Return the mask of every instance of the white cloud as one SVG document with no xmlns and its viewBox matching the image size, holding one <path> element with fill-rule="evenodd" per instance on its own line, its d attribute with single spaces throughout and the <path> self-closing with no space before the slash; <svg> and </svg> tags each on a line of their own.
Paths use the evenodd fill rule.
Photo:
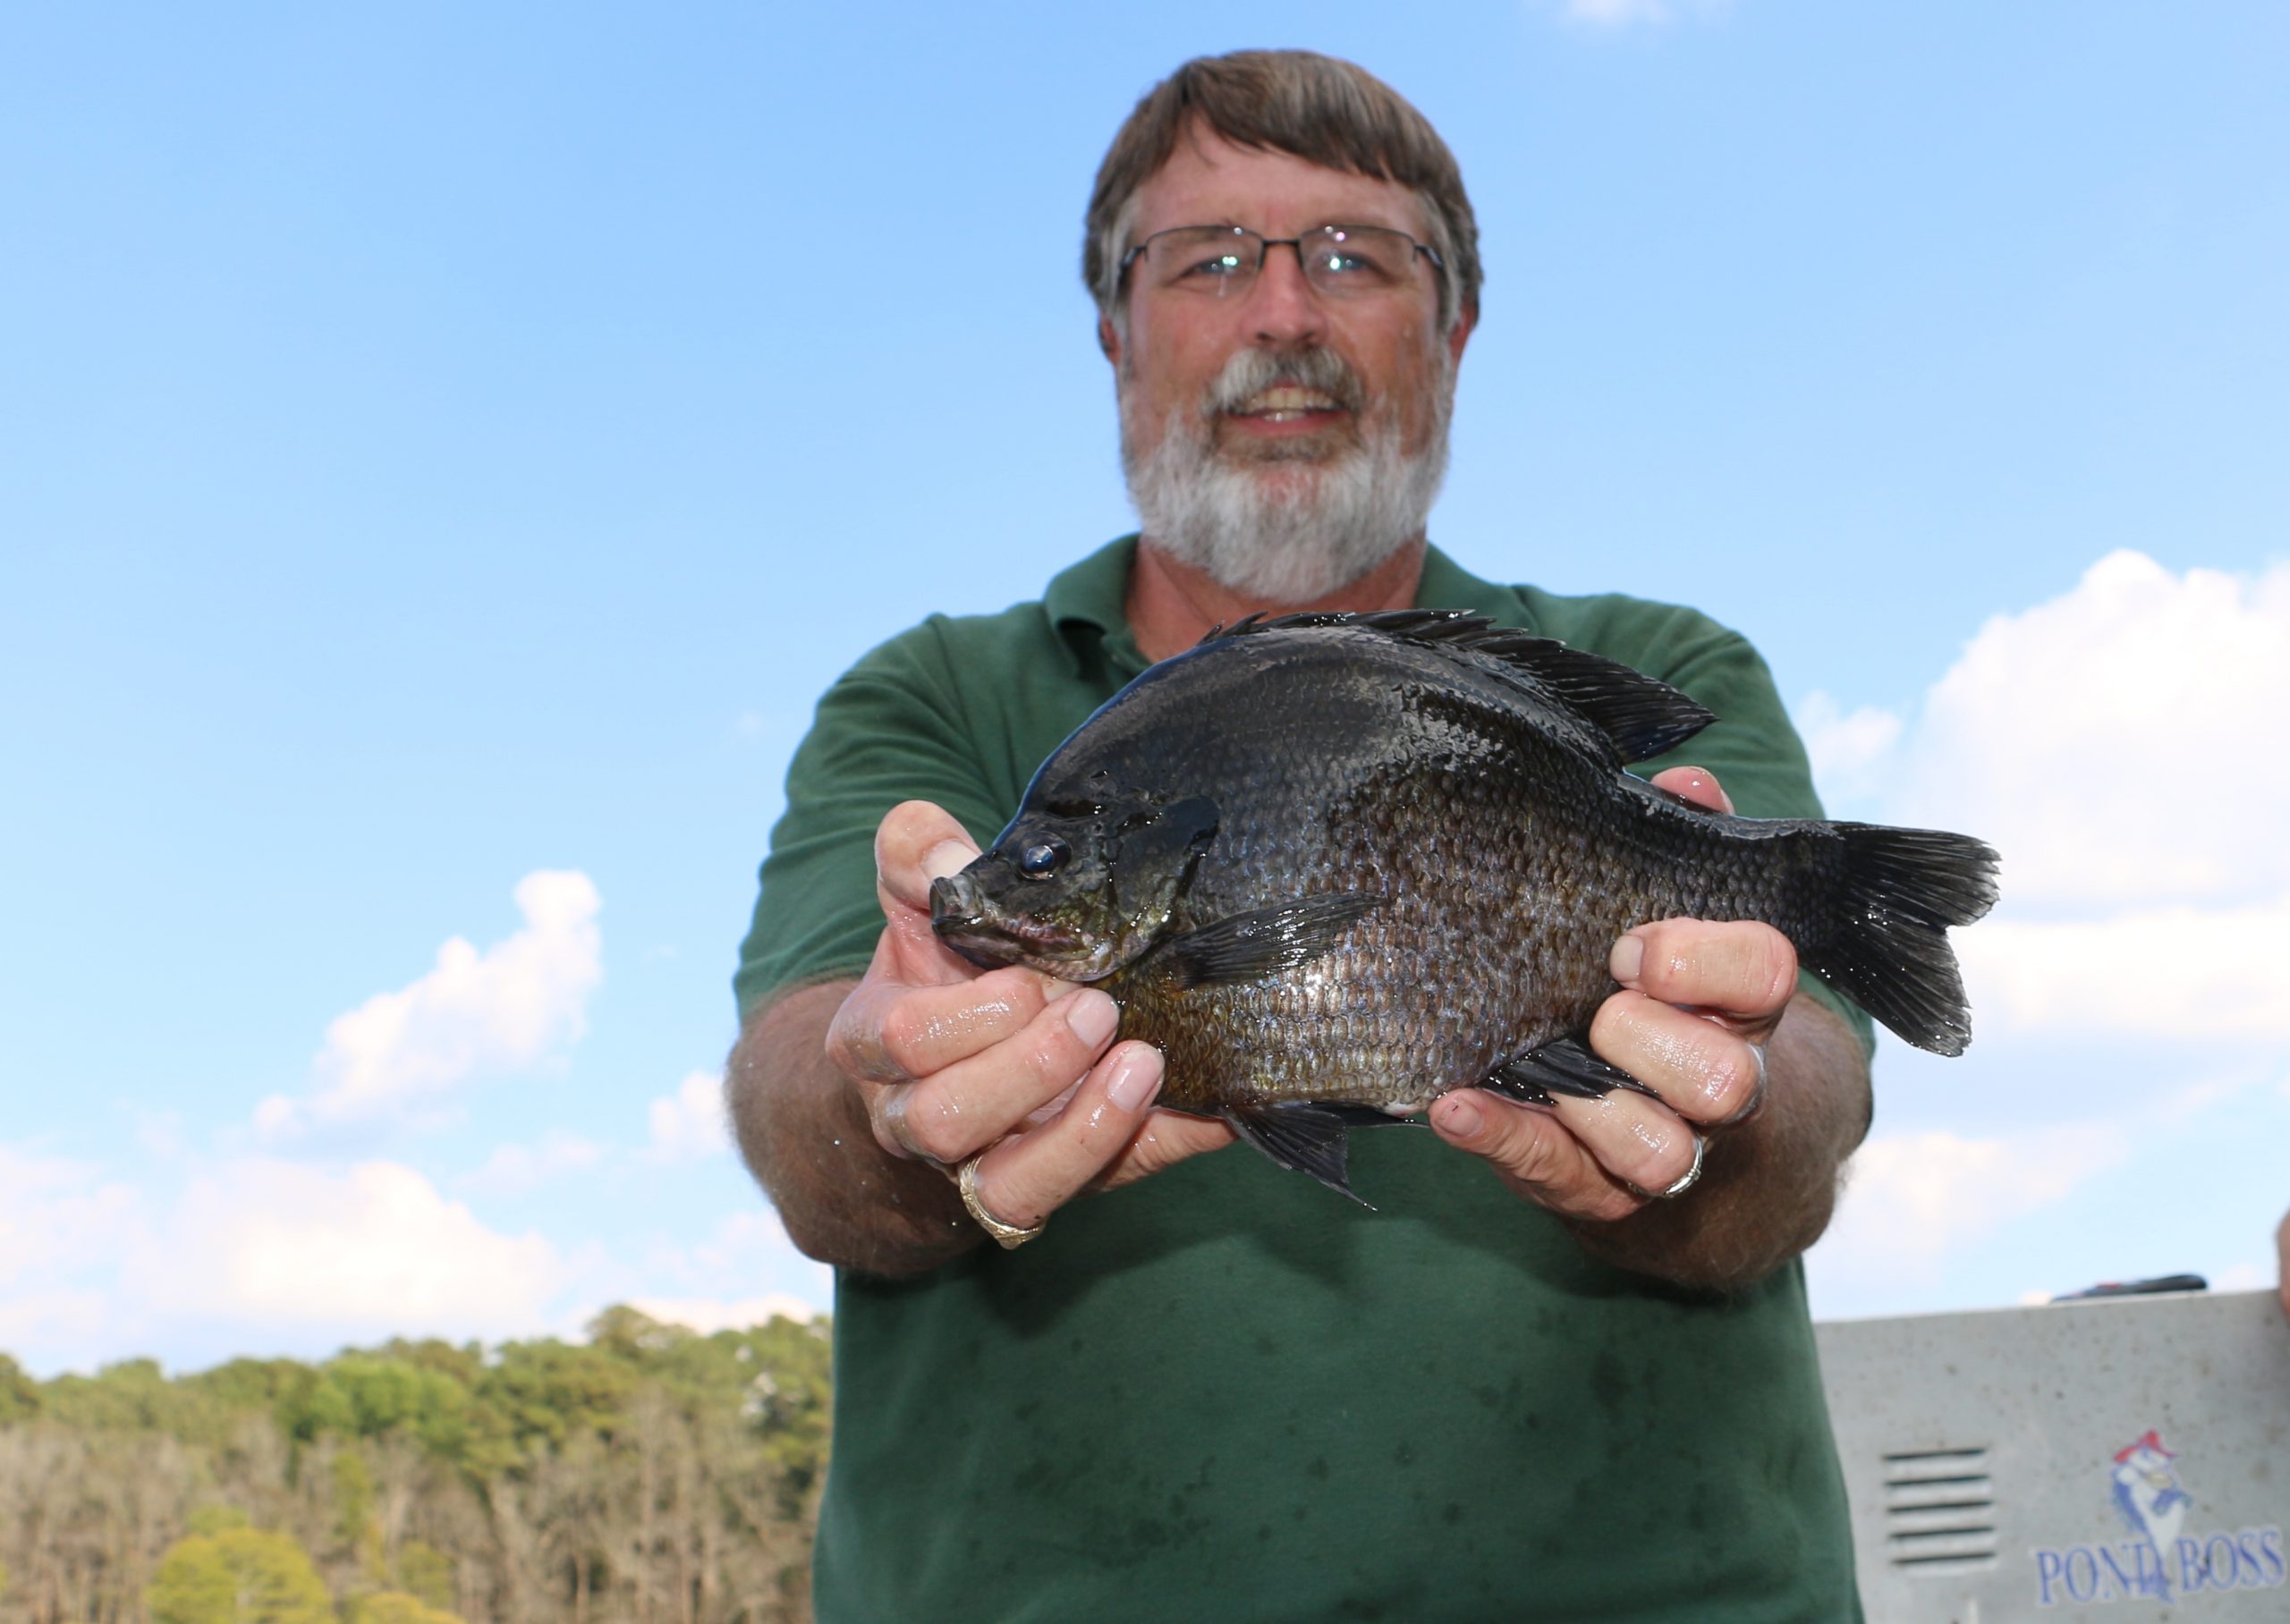
<svg viewBox="0 0 2290 1624">
<path fill-rule="evenodd" d="M 1816 689 L 1795 709 L 1792 718 L 1804 741 L 1817 783 L 1828 793 L 1833 786 L 1847 790 L 1894 749 L 1902 732 L 1901 717 L 1877 707 L 1858 707 L 1847 715 L 1827 693 Z"/>
<path fill-rule="evenodd" d="M 2267 747 L 2281 732 L 2278 696 L 2290 691 L 2290 562 L 2248 579 L 2201 568 L 2175 574 L 2138 552 L 2117 551 L 2098 561 L 2059 598 L 1988 621 L 1904 730 L 1885 711 L 1852 711 L 1818 692 L 1797 708 L 1819 773 L 1877 796 L 1870 815 L 1889 822 L 1956 829 L 1985 839 L 2002 853 L 2001 902 L 1991 918 L 1953 935 L 1977 1016 L 2021 1030 L 2101 1030 L 2220 1043 L 2290 1038 L 2290 982 L 2273 945 L 2290 935 L 2290 843 L 2273 837 L 2290 792 L 2290 753 Z"/>
<path fill-rule="evenodd" d="M 808 1305 L 805 1315 L 827 1312 L 833 1300 L 833 1272 L 828 1266 L 802 1256 L 794 1247 L 776 1214 L 766 1207 L 734 1213 L 721 1220 L 707 1239 L 687 1247 L 662 1238 L 650 1248 L 634 1284 L 624 1289 L 624 1299 L 636 1303 L 748 1304 L 769 1298 L 788 1298 Z"/>
<path fill-rule="evenodd" d="M 731 1141 L 721 1072 L 695 1070 L 687 1074 L 674 1095 L 651 1101 L 649 1110 L 651 1145 L 646 1153 L 647 1160 L 663 1163 L 722 1154 L 730 1148 Z"/>
<path fill-rule="evenodd" d="M 1923 1279 L 1936 1278 L 1941 1259 L 2030 1213 L 2061 1200 L 2085 1180 L 2125 1162 L 2133 1148 L 2131 1134 L 2113 1123 L 2060 1124 L 1998 1138 L 1968 1138 L 1943 1131 L 1873 1138 L 1858 1151 L 1836 1218 L 1819 1253 L 1825 1267 L 1841 1272 L 1886 1270 Z"/>
<path fill-rule="evenodd" d="M 244 1158 L 192 1180 L 165 1239 L 130 1266 L 124 1284 L 139 1299 L 168 1318 L 222 1319 L 246 1328 L 319 1327 L 344 1336 L 391 1334 L 490 1337 L 530 1332 L 565 1274 L 555 1248 L 536 1232 L 513 1237 L 491 1231 L 461 1204 L 446 1199 L 419 1172 L 400 1163 L 374 1160 L 338 1171 L 266 1158 Z"/>
<path fill-rule="evenodd" d="M 681 1325 L 704 1335 L 725 1329 L 742 1330 L 766 1324 L 776 1315 L 804 1324 L 825 1310 L 796 1296 L 785 1293 L 774 1293 L 731 1301 L 718 1298 L 639 1297 L 628 1304 L 657 1322 Z"/>
<path fill-rule="evenodd" d="M 2115 906 L 2271 897 L 2290 886 L 2290 843 L 2271 837 L 2290 792 L 2290 753 L 2269 746 L 2282 736 L 2281 696 L 2290 690 L 2290 562 L 2252 580 L 2200 568 L 2177 576 L 2137 552 L 2117 551 L 2097 562 L 2068 594 L 2024 612 L 1991 618 L 1929 695 L 1906 752 L 1900 810 L 1908 820 L 1967 828 L 2003 852 L 2006 899 L 2087 915 Z"/>
<path fill-rule="evenodd" d="M 2022 1029 L 2101 1028 L 2161 1037 L 2280 1042 L 2290 1039 L 2290 975 L 2281 957 L 2282 943 L 2290 938 L 2290 892 L 2243 907 L 2201 909 L 2189 905 L 2133 910 L 2099 920 L 2059 923 L 1997 918 L 1954 935 L 1970 998 L 1980 1013 Z"/>
<path fill-rule="evenodd" d="M 536 871 L 520 881 L 513 892 L 525 926 L 483 952 L 457 935 L 441 946 L 434 969 L 399 991 L 379 994 L 333 1021 L 314 1066 L 320 1089 L 305 1107 L 277 1095 L 263 1101 L 255 1119 L 262 1137 L 276 1140 L 309 1121 L 335 1123 L 401 1113 L 482 1074 L 519 1070 L 544 1062 L 582 1035 L 587 999 L 601 980 L 598 892 L 586 875 L 575 871 Z"/>
<path fill-rule="evenodd" d="M 1609 26 L 1667 20 L 1670 8 L 1661 0 L 1566 0 L 1565 12 L 1570 20 L 1599 25 Z"/>
<path fill-rule="evenodd" d="M 1567 21 L 1599 28 L 1617 28 L 1668 22 L 1683 13 L 1709 13 L 1724 10 L 1731 0 L 1563 0 L 1563 13 Z"/>
<path fill-rule="evenodd" d="M 140 1199 L 134 1187 L 123 1181 L 102 1180 L 92 1165 L 0 1145 L 0 1298 L 20 1315 L 32 1299 L 61 1286 L 74 1272 L 117 1256 L 141 1233 L 145 1222 Z"/>
<path fill-rule="evenodd" d="M 461 1187 L 481 1194 L 521 1195 L 569 1175 L 588 1171 L 600 1165 L 607 1153 L 604 1147 L 562 1131 L 550 1131 L 534 1146 L 512 1144 L 498 1146 L 479 1169 L 457 1181 Z"/>
</svg>

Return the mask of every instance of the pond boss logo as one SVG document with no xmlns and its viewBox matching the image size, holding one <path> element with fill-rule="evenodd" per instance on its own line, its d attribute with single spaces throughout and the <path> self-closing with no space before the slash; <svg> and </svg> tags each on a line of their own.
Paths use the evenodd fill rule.
<svg viewBox="0 0 2290 1624">
<path fill-rule="evenodd" d="M 2039 1605 L 2108 1603 L 2142 1598 L 2175 1603 L 2219 1593 L 2282 1587 L 2290 1575 L 2285 1561 L 2283 1530 L 2274 1526 L 2204 1535 L 2184 1528 L 2193 1501 L 2177 1476 L 2176 1456 L 2152 1428 L 2115 1454 L 2110 1476 L 2110 1500 L 2132 1537 L 2116 1543 L 2034 1548 Z"/>
</svg>

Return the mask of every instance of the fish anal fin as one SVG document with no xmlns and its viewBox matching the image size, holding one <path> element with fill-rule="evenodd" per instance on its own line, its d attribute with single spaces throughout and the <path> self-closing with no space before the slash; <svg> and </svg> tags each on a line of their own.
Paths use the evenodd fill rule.
<svg viewBox="0 0 2290 1624">
<path fill-rule="evenodd" d="M 1281 1168 L 1303 1173 L 1371 1211 L 1377 1210 L 1350 1187 L 1346 1174 L 1348 1128 L 1370 1125 L 1355 1108 L 1330 1107 L 1308 1102 L 1229 1107 L 1221 1114 L 1241 1137 Z"/>
<path fill-rule="evenodd" d="M 1553 1105 L 1556 1095 L 1596 1100 L 1618 1088 L 1652 1095 L 1654 1092 L 1632 1076 L 1592 1053 L 1584 1036 L 1569 1035 L 1497 1065 L 1482 1086 L 1526 1103 L 1541 1105 Z"/>
<path fill-rule="evenodd" d="M 1177 988 L 1254 980 L 1305 964 L 1331 949 L 1346 927 L 1383 903 L 1384 898 L 1368 893 L 1346 892 L 1324 894 L 1227 917 L 1169 941 L 1158 951 L 1159 968 Z"/>
</svg>

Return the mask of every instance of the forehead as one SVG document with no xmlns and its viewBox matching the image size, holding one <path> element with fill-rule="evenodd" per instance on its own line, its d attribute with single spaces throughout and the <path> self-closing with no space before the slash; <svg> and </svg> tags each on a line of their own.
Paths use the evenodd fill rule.
<svg viewBox="0 0 2290 1624">
<path fill-rule="evenodd" d="M 1387 225 L 1421 237 L 1426 230 L 1416 194 L 1395 182 L 1326 167 L 1289 153 L 1237 147 L 1212 132 L 1194 129 L 1181 139 L 1168 161 L 1137 190 L 1132 241 L 1179 224 L 1240 224 L 1275 236 L 1331 223 Z"/>
</svg>

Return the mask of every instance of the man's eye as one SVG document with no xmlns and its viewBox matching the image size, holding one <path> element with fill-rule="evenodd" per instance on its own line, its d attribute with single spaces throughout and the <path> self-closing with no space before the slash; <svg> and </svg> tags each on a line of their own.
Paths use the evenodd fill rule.
<svg viewBox="0 0 2290 1624">
<path fill-rule="evenodd" d="M 1347 247 L 1326 251 L 1320 258 L 1320 267 L 1326 274 L 1341 278 L 1359 280 L 1387 280 L 1387 273 L 1379 259 L 1356 248 Z"/>
<path fill-rule="evenodd" d="M 1180 272 L 1180 276 L 1186 279 L 1217 280 L 1235 275 L 1243 268 L 1240 255 L 1226 252 L 1195 262 Z"/>
</svg>

